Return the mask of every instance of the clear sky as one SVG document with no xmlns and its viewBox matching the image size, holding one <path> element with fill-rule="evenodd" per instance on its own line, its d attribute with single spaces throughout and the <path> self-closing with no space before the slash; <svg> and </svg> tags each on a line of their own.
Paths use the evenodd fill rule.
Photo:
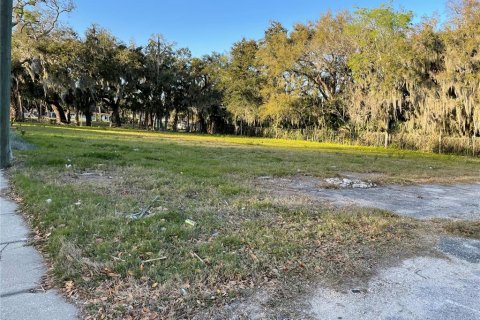
<svg viewBox="0 0 480 320">
<path fill-rule="evenodd" d="M 151 34 L 162 33 L 168 41 L 177 43 L 177 47 L 189 47 L 195 57 L 215 51 L 222 53 L 227 52 L 233 43 L 244 37 L 251 39 L 260 39 L 271 21 L 275 20 L 280 22 L 289 29 L 295 23 L 315 20 L 323 13 L 329 10 L 334 12 L 345 9 L 353 10 L 358 7 L 374 7 L 386 1 L 378 0 L 255 0 L 116 0 L 76 0 L 76 10 L 65 18 L 68 24 L 81 34 L 94 22 L 109 30 L 121 40 L 128 43 L 131 39 L 135 39 L 138 45 L 144 44 Z M 445 8 L 445 0 L 395 0 L 394 6 L 413 11 L 418 18 L 435 12 L 442 14 Z"/>
</svg>

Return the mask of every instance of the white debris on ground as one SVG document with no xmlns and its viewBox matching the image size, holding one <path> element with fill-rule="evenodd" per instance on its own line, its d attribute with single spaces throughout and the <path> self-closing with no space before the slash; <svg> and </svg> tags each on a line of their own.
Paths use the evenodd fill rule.
<svg viewBox="0 0 480 320">
<path fill-rule="evenodd" d="M 374 183 L 367 181 L 362 181 L 357 179 L 339 178 L 328 178 L 324 180 L 330 185 L 333 186 L 340 188 L 362 188 L 360 189 L 372 188 L 376 186 Z"/>
</svg>

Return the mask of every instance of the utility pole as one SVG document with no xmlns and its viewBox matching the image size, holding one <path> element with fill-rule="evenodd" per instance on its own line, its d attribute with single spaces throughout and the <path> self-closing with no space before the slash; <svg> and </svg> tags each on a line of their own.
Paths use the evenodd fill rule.
<svg viewBox="0 0 480 320">
<path fill-rule="evenodd" d="M 11 76 L 11 48 L 12 26 L 12 14 L 13 0 L 0 0 L 0 168 L 5 168 L 11 165 L 12 155 L 10 144 L 10 110 Z"/>
</svg>

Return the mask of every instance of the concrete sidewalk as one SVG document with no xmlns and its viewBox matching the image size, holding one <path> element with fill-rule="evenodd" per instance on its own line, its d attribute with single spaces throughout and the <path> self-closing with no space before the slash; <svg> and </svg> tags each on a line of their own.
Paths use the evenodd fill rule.
<svg viewBox="0 0 480 320">
<path fill-rule="evenodd" d="M 42 278 L 46 271 L 45 265 L 41 255 L 35 248 L 27 244 L 29 231 L 22 217 L 15 213 L 17 205 L 6 198 L 5 193 L 8 189 L 8 182 L 0 169 L 0 319 L 5 320 L 64 320 L 77 318 L 77 310 L 73 305 L 69 304 L 54 290 L 43 292 L 37 290 Z"/>
</svg>

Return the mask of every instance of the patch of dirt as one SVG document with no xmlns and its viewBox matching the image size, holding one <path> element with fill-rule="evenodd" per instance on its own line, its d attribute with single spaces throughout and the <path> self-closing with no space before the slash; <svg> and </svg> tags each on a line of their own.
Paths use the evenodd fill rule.
<svg viewBox="0 0 480 320">
<path fill-rule="evenodd" d="M 130 195 L 138 195 L 143 194 L 145 190 L 139 187 L 139 183 L 133 183 L 127 179 L 125 173 L 114 171 L 100 170 L 75 171 L 68 171 L 60 177 L 60 181 L 63 183 L 76 185 L 107 194 L 116 194 L 125 196 Z"/>
<path fill-rule="evenodd" d="M 243 297 L 223 306 L 219 307 L 218 306 L 197 314 L 192 318 L 195 320 L 221 320 L 225 319 L 240 320 L 247 319 L 252 320 L 275 319 L 281 320 L 298 319 L 314 319 L 309 311 L 310 307 L 308 300 L 304 299 L 305 289 L 308 285 L 305 283 L 300 284 L 298 282 L 289 286 L 283 283 L 282 288 L 263 288 L 247 294 Z"/>
<path fill-rule="evenodd" d="M 91 170 L 93 171 L 71 172 L 64 175 L 62 181 L 66 183 L 71 183 L 78 184 L 82 183 L 93 184 L 99 186 L 111 185 L 116 180 L 118 180 L 118 178 L 114 173 L 110 172 L 103 171 L 97 170 Z"/>
<path fill-rule="evenodd" d="M 198 320 L 203 320 L 210 319 L 214 320 L 227 319 L 264 319 L 268 317 L 267 310 L 269 309 L 266 307 L 271 296 L 272 295 L 265 290 L 261 290 L 248 296 L 248 298 L 239 299 L 219 309 L 217 308 L 196 315 L 193 319 Z"/>
</svg>

